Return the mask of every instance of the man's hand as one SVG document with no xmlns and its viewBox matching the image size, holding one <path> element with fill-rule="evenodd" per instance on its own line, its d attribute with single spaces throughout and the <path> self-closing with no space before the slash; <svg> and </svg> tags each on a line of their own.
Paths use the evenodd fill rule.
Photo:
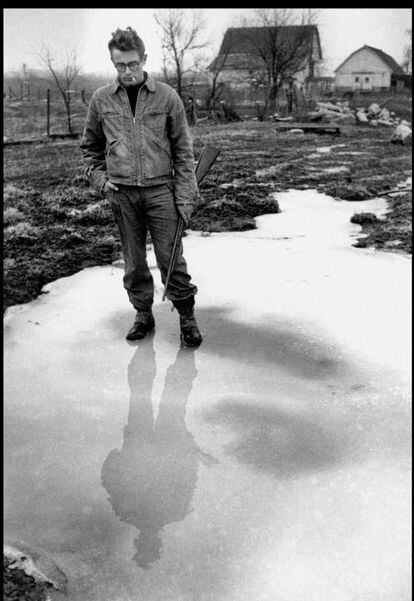
<svg viewBox="0 0 414 601">
<path fill-rule="evenodd" d="M 114 184 L 109 181 L 106 181 L 103 187 L 102 192 L 105 193 L 109 191 L 110 190 L 118 191 L 119 190 Z"/>
<path fill-rule="evenodd" d="M 201 199 L 198 187 L 196 187 L 194 194 L 193 202 L 186 204 L 176 204 L 177 211 L 178 211 L 180 216 L 184 221 L 186 228 L 188 225 L 191 217 L 194 210 L 194 205 Z"/>
<path fill-rule="evenodd" d="M 186 227 L 188 226 L 193 210 L 193 207 L 190 205 L 176 205 L 177 211 L 178 211 L 180 216 L 183 220 Z"/>
</svg>

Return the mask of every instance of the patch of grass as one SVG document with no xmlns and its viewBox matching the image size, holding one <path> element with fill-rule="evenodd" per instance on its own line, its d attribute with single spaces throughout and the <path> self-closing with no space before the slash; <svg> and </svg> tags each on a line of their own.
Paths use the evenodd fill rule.
<svg viewBox="0 0 414 601">
<path fill-rule="evenodd" d="M 25 220 L 25 215 L 18 209 L 12 206 L 10 206 L 4 210 L 3 217 L 3 221 L 4 227 L 8 227 L 8 226 L 16 224 L 21 221 Z"/>
<path fill-rule="evenodd" d="M 23 244 L 32 244 L 36 242 L 36 240 L 40 233 L 40 228 L 31 224 L 26 221 L 21 221 L 12 225 L 8 225 L 4 230 L 4 239 L 6 243 L 12 240 L 20 242 Z"/>
<path fill-rule="evenodd" d="M 205 200 L 199 203 L 195 208 L 190 223 L 190 227 L 195 230 L 212 232 L 217 231 L 242 231 L 256 228 L 254 218 L 260 215 L 280 212 L 280 208 L 276 199 L 263 193 L 263 189 L 258 187 L 248 188 L 242 184 L 239 186 L 232 186 L 226 187 L 225 192 L 221 192 L 221 197 L 216 200 L 209 201 Z"/>
<path fill-rule="evenodd" d="M 383 218 L 377 219 L 375 215 L 367 219 L 365 213 L 355 214 L 350 220 L 355 223 L 359 223 L 362 227 L 362 231 L 365 235 L 359 239 L 355 246 L 362 247 L 373 246 L 378 249 L 392 251 L 401 251 L 407 253 L 412 253 L 412 193 L 399 196 L 388 201 L 389 210 Z"/>
<path fill-rule="evenodd" d="M 5 183 L 3 190 L 3 201 L 5 209 L 16 207 L 20 205 L 24 207 L 33 195 L 34 195 L 35 191 L 30 187 L 26 186 L 22 186 L 18 187 L 12 183 Z"/>
<path fill-rule="evenodd" d="M 48 594 L 49 586 L 45 583 L 36 581 L 31 575 L 25 573 L 22 569 L 16 568 L 9 568 L 10 562 L 4 555 L 3 560 L 3 601 L 45 601 L 49 598 Z"/>
</svg>

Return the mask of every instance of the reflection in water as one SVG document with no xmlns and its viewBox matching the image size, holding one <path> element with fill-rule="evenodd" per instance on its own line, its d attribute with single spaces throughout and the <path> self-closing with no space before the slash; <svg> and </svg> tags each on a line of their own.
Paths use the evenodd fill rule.
<svg viewBox="0 0 414 601">
<path fill-rule="evenodd" d="M 121 450 L 111 450 L 102 467 L 102 482 L 109 495 L 109 500 L 115 512 L 121 520 L 133 525 L 140 530 L 139 538 L 134 539 L 137 551 L 133 558 L 139 566 L 145 569 L 160 557 L 162 543 L 160 534 L 165 526 L 172 522 L 183 520 L 190 511 L 190 506 L 197 479 L 198 459 L 208 459 L 196 446 L 193 436 L 187 430 L 184 422 L 186 405 L 196 374 L 194 349 L 180 347 L 174 363 L 167 370 L 157 419 L 154 424 L 151 394 L 156 371 L 155 353 L 153 348 L 152 335 L 137 347 L 128 368 L 128 380 L 130 388 L 130 405 L 128 423 L 124 430 L 124 442 Z"/>
</svg>

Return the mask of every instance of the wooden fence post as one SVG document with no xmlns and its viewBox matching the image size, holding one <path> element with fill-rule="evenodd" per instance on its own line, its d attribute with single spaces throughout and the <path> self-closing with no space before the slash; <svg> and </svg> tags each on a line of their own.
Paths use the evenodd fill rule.
<svg viewBox="0 0 414 601">
<path fill-rule="evenodd" d="M 46 124 L 47 134 L 48 138 L 50 135 L 50 89 L 47 89 L 47 120 Z"/>
</svg>

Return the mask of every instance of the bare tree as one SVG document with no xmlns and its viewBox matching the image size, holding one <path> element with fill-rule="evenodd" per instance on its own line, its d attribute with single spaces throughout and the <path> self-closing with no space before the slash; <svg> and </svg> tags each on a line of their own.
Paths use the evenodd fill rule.
<svg viewBox="0 0 414 601">
<path fill-rule="evenodd" d="M 312 70 L 312 53 L 314 30 L 311 26 L 316 24 L 316 13 L 308 9 L 299 13 L 294 9 L 256 9 L 253 18 L 250 22 L 244 20 L 243 24 L 246 28 L 246 43 L 253 52 L 246 53 L 245 58 L 246 63 L 245 67 L 251 71 L 255 71 L 258 80 L 266 81 L 268 92 L 267 100 L 268 104 L 267 109 L 274 112 L 278 91 L 286 84 L 290 84 L 295 74 L 302 70 L 308 61 Z M 257 26 L 263 30 L 257 35 Z M 292 27 L 298 25 L 302 27 Z"/>
<path fill-rule="evenodd" d="M 74 134 L 71 121 L 71 85 L 78 75 L 80 71 L 77 59 L 77 51 L 74 49 L 67 51 L 63 67 L 60 68 L 56 67 L 56 58 L 47 46 L 43 45 L 41 52 L 37 54 L 41 61 L 48 69 L 51 74 L 56 85 L 62 97 L 66 110 L 66 116 L 68 129 L 69 133 Z"/>
<path fill-rule="evenodd" d="M 160 9 L 154 17 L 162 32 L 163 66 L 163 71 L 166 81 L 175 87 L 181 98 L 183 96 L 185 75 L 195 70 L 193 60 L 188 60 L 195 51 L 205 47 L 207 43 L 199 39 L 204 29 L 204 23 L 199 13 L 185 9 Z"/>
<path fill-rule="evenodd" d="M 212 117 L 224 88 L 224 82 L 220 81 L 220 77 L 225 67 L 229 52 L 228 47 L 223 53 L 218 55 L 217 57 L 209 67 L 204 66 L 199 69 L 208 77 L 210 84 L 205 100 L 208 113 Z"/>
<path fill-rule="evenodd" d="M 13 88 L 9 86 L 9 99 L 13 98 L 15 100 L 22 100 L 30 98 L 30 79 L 29 75 L 27 71 L 27 65 L 23 63 L 21 72 L 17 71 L 13 71 L 11 74 Z"/>
</svg>

